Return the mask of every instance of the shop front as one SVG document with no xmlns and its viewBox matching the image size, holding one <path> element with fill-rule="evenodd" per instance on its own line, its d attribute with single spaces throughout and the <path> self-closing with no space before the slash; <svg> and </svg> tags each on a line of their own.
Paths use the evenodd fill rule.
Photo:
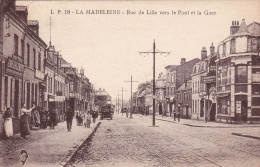
<svg viewBox="0 0 260 167">
<path fill-rule="evenodd" d="M 12 58 L 10 57 L 7 59 L 6 64 L 4 79 L 4 92 L 3 90 L 4 96 L 4 108 L 10 108 L 12 113 L 14 134 L 19 133 L 20 125 L 20 113 L 22 102 L 23 79 L 24 67 L 22 63 L 22 59 L 16 56 L 12 56 Z"/>
</svg>

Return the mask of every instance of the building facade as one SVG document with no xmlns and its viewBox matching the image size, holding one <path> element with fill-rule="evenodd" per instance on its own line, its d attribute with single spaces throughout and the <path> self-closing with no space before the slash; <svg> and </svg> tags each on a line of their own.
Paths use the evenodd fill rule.
<svg viewBox="0 0 260 167">
<path fill-rule="evenodd" d="M 260 63 L 259 56 L 260 34 L 260 24 L 256 22 L 253 22 L 248 25 L 247 26 L 244 18 L 239 26 L 239 21 L 233 21 L 230 30 L 230 34 L 227 38 L 220 42 L 218 46 L 218 57 L 216 63 L 217 80 L 216 84 L 217 112 L 217 121 L 237 122 L 243 121 L 248 122 L 260 121 L 260 96 L 259 98 L 260 91 Z"/>
<path fill-rule="evenodd" d="M 44 101 L 46 110 L 50 111 L 56 109 L 58 112 L 58 121 L 62 121 L 65 119 L 64 116 L 66 111 L 68 107 L 68 103 L 67 105 L 66 100 L 68 98 L 69 94 L 67 80 L 67 75 L 63 72 L 61 64 L 62 62 L 62 57 L 60 53 L 55 51 L 55 47 L 51 45 L 51 42 L 46 52 L 45 65 L 45 79 L 46 89 L 44 97 Z"/>
<path fill-rule="evenodd" d="M 173 105 L 174 91 L 173 78 L 174 80 L 173 76 L 175 76 L 170 72 L 172 71 L 178 66 L 176 65 L 169 65 L 165 67 L 166 71 L 166 97 L 165 95 L 167 106 L 167 113 L 170 113 L 170 116 L 172 116 L 173 108 L 174 108 Z"/>
<path fill-rule="evenodd" d="M 158 111 L 159 115 L 166 115 L 167 113 L 167 104 L 165 96 L 166 98 L 166 75 L 164 73 L 160 73 L 157 79 L 156 80 L 156 85 L 155 89 L 156 88 L 155 92 L 156 96 L 155 102 L 156 108 L 155 106 L 157 113 Z"/>
<path fill-rule="evenodd" d="M 192 114 L 192 96 L 192 82 L 190 79 L 189 81 L 185 81 L 176 91 L 176 103 L 178 107 L 179 105 L 180 113 L 182 118 L 186 118 L 190 119 Z"/>
<path fill-rule="evenodd" d="M 215 86 L 216 78 L 216 65 L 215 61 L 217 56 L 217 53 L 215 53 L 215 48 L 212 43 L 211 47 L 210 48 L 210 55 L 207 56 L 207 51 L 205 47 L 202 48 L 201 55 L 201 61 L 197 63 L 193 66 L 192 77 L 192 118 L 195 119 L 205 120 L 205 119 L 214 121 L 215 120 L 216 112 L 216 107 L 215 103 L 216 103 L 215 99 L 215 95 L 216 85 Z"/>
<path fill-rule="evenodd" d="M 191 80 L 192 79 L 191 75 L 192 73 L 193 67 L 196 63 L 200 61 L 200 59 L 196 58 L 191 60 L 187 62 L 185 58 L 182 58 L 181 61 L 180 65 L 175 68 L 172 71 L 171 69 L 172 84 L 171 82 L 172 88 L 173 100 L 173 110 L 176 111 L 177 104 L 176 100 L 176 90 L 187 81 Z"/>
<path fill-rule="evenodd" d="M 47 46 L 43 40 L 39 36 L 39 26 L 38 21 L 34 20 L 32 21 L 27 19 L 28 12 L 26 6 L 15 6 L 15 1 L 9 1 L 8 6 L 1 15 L 2 21 L 1 25 L 2 43 L 1 47 L 3 51 L 1 66 L 2 66 L 1 71 L 1 109 L 3 112 L 7 108 L 11 108 L 14 133 L 19 133 L 19 119 L 21 114 L 20 111 L 23 104 L 30 108 L 34 105 L 42 105 L 42 99 L 41 86 L 44 80 L 44 58 L 45 50 Z"/>
</svg>

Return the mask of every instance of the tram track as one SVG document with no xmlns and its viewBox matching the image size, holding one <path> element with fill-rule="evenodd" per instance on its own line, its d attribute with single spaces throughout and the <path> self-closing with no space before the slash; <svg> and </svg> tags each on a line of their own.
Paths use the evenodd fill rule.
<svg viewBox="0 0 260 167">
<path fill-rule="evenodd" d="M 238 149 L 234 147 L 232 147 L 228 145 L 224 145 L 217 142 L 214 142 L 206 138 L 203 138 L 196 135 L 197 136 L 193 135 L 183 132 L 183 129 L 182 129 L 178 127 L 174 127 L 176 128 L 180 131 L 175 131 L 177 132 L 191 137 L 199 139 L 204 141 L 209 142 L 222 147 L 227 147 L 232 150 L 243 152 L 257 157 L 260 157 L 260 156 L 249 151 L 241 150 L 243 149 Z M 210 130 L 208 128 L 204 128 L 204 130 L 208 130 L 206 131 Z M 157 120 L 161 121 L 165 121 L 163 120 L 157 119 Z M 220 135 L 224 135 L 219 133 L 218 133 Z M 173 122 L 170 123 L 174 124 Z M 195 128 L 197 128 L 196 126 Z"/>
<path fill-rule="evenodd" d="M 145 142 L 147 141 L 144 141 L 144 136 L 140 133 L 143 133 L 137 130 L 135 130 L 135 133 L 133 129 L 129 129 L 132 133 L 134 135 L 141 140 L 143 144 L 146 145 L 146 146 L 150 151 L 158 156 L 162 161 L 163 162 L 169 167 L 173 167 L 176 166 L 171 164 L 169 159 L 163 158 L 164 156 L 160 154 L 157 150 L 154 149 Z M 183 145 L 181 149 L 182 150 L 189 153 L 197 156 L 197 157 L 201 158 L 210 163 L 214 165 L 215 166 L 222 167 L 222 166 L 214 162 L 208 158 L 205 157 L 198 154 L 194 152 L 191 152 L 190 150 L 183 148 Z M 148 129 L 154 133 L 160 133 L 156 131 L 153 131 L 150 129 Z M 173 144 L 175 140 L 176 143 L 177 141 L 177 140 L 173 138 L 172 137 Z M 159 135 L 163 136 L 163 134 L 161 134 Z M 139 127 L 141 127 L 140 124 Z M 140 128 L 139 128 L 137 129 L 142 129 Z M 164 131 L 166 132 L 167 131 L 163 130 Z M 177 146 L 180 147 L 180 145 Z"/>
</svg>

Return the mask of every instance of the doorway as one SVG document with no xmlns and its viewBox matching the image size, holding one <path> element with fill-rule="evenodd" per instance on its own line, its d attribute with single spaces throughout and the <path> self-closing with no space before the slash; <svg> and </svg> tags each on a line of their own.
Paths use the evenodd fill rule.
<svg viewBox="0 0 260 167">
<path fill-rule="evenodd" d="M 14 95 L 14 115 L 15 117 L 19 117 L 18 111 L 19 103 L 19 80 L 15 80 Z"/>
<path fill-rule="evenodd" d="M 210 119 L 208 120 L 213 121 L 215 121 L 216 109 L 216 103 L 211 103 L 210 107 L 211 105 L 210 114 Z"/>
</svg>

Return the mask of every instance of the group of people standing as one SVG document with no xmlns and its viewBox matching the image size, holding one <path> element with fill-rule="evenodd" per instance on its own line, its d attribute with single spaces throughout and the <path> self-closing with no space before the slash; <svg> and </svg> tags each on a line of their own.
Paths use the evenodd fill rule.
<svg viewBox="0 0 260 167">
<path fill-rule="evenodd" d="M 20 136 L 25 139 L 27 135 L 30 135 L 30 130 L 33 126 L 36 127 L 43 129 L 47 128 L 49 125 L 50 129 L 52 129 L 56 126 L 58 122 L 57 117 L 57 110 L 55 109 L 47 111 L 44 108 L 40 107 L 34 105 L 31 109 L 27 109 L 25 104 L 21 109 L 20 124 Z M 4 125 L 5 137 L 9 138 L 7 137 L 13 136 L 13 131 L 12 118 L 11 109 L 7 108 L 3 116 L 4 120 Z"/>
<path fill-rule="evenodd" d="M 93 123 L 95 123 L 97 116 L 98 118 L 98 113 L 95 111 L 91 110 L 90 112 L 88 111 L 83 114 L 77 113 L 76 112 L 76 116 L 77 126 L 81 126 L 83 125 L 88 128 L 90 128 L 91 120 L 91 116 L 93 120 Z M 65 115 L 67 124 L 67 129 L 69 133 L 71 131 L 73 116 L 74 118 L 74 113 L 69 106 L 68 110 L 67 110 Z"/>
<path fill-rule="evenodd" d="M 49 125 L 50 129 L 52 129 L 56 128 L 55 127 L 58 123 L 58 110 L 54 109 L 47 111 L 44 108 L 40 107 L 33 106 L 32 108 L 28 109 L 27 109 L 25 105 L 24 105 L 21 110 L 20 123 L 20 136 L 25 139 L 27 135 L 30 135 L 30 129 L 31 129 L 30 125 L 34 124 L 33 125 L 42 129 L 46 129 Z M 84 114 L 85 115 L 76 114 L 77 125 L 79 126 L 84 124 L 86 128 L 87 127 L 90 128 L 91 120 L 92 117 L 93 121 L 94 124 L 98 116 L 98 112 L 96 111 L 92 111 L 92 109 L 89 113 L 89 111 Z M 12 118 L 11 109 L 7 108 L 3 116 L 4 120 L 4 124 L 5 136 L 8 137 L 13 136 L 13 129 Z M 74 116 L 74 112 L 69 106 L 65 114 L 66 124 L 67 122 L 67 128 L 68 132 L 70 132 L 72 127 L 72 121 Z"/>
<path fill-rule="evenodd" d="M 98 112 L 91 110 L 90 112 L 88 111 L 83 114 L 77 113 L 76 114 L 77 126 L 79 126 L 84 125 L 85 127 L 90 128 L 90 125 L 92 121 L 91 122 L 91 118 L 93 119 L 93 123 L 95 123 L 96 119 L 98 116 Z"/>
</svg>

